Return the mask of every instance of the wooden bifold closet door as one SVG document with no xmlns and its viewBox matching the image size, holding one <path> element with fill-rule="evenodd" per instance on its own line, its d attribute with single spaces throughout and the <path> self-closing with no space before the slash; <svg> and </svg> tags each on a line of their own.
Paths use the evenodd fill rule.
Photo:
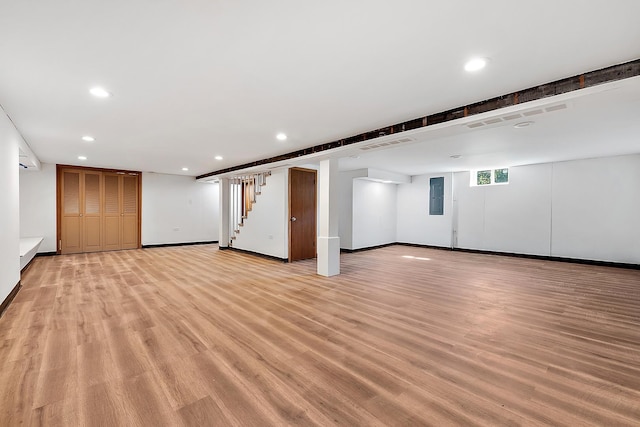
<svg viewBox="0 0 640 427">
<path fill-rule="evenodd" d="M 59 191 L 58 204 L 59 250 L 62 254 L 139 248 L 140 244 L 139 231 L 140 220 L 139 199 L 139 172 L 117 172 L 69 167 L 59 167 L 58 174 Z"/>
</svg>

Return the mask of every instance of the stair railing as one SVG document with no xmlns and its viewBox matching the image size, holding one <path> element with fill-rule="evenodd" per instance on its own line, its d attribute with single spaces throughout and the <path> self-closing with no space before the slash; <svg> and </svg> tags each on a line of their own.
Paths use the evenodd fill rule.
<svg viewBox="0 0 640 427">
<path fill-rule="evenodd" d="M 266 178 L 271 175 L 271 171 L 251 174 L 235 176 L 229 179 L 230 185 L 230 195 L 231 199 L 230 208 L 230 247 L 240 232 L 240 230 L 257 200 L 257 196 L 261 194 L 263 188 L 266 184 Z"/>
</svg>

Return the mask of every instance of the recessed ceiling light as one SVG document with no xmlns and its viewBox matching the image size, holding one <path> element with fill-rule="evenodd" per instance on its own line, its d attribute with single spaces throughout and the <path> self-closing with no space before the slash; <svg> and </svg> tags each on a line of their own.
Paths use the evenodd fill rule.
<svg viewBox="0 0 640 427">
<path fill-rule="evenodd" d="M 218 155 L 214 157 L 216 161 L 217 160 L 223 160 L 223 157 L 219 155 Z"/>
<path fill-rule="evenodd" d="M 283 133 L 278 133 L 276 136 L 277 139 L 281 141 L 285 141 L 287 139 L 287 135 Z"/>
<path fill-rule="evenodd" d="M 91 142 L 95 141 L 95 138 L 91 136 L 90 136 L 86 135 L 88 136 L 84 136 L 83 135 L 82 140 L 87 142 Z"/>
<path fill-rule="evenodd" d="M 190 170 L 186 167 L 183 167 L 182 170 L 183 171 L 187 171 Z"/>
<path fill-rule="evenodd" d="M 87 160 L 87 157 L 85 156 L 78 156 L 78 159 L 81 160 Z"/>
<path fill-rule="evenodd" d="M 112 94 L 103 88 L 101 87 L 94 87 L 90 89 L 90 93 L 94 96 L 101 98 L 107 98 L 112 96 Z"/>
<path fill-rule="evenodd" d="M 482 69 L 487 65 L 488 59 L 486 58 L 474 58 L 465 63 L 464 70 L 468 72 L 473 72 L 478 71 Z"/>
<path fill-rule="evenodd" d="M 454 155 L 451 155 L 450 158 L 454 159 L 458 159 L 462 156 L 458 154 Z"/>
<path fill-rule="evenodd" d="M 514 128 L 519 129 L 524 128 L 530 126 L 535 122 L 531 121 L 524 121 L 526 122 L 521 122 L 514 125 Z"/>
</svg>

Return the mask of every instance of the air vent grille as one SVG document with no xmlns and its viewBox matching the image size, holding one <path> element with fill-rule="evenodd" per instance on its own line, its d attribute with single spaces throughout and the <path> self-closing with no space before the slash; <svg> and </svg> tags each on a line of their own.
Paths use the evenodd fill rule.
<svg viewBox="0 0 640 427">
<path fill-rule="evenodd" d="M 396 140 L 392 140 L 379 142 L 376 142 L 360 147 L 360 149 L 365 151 L 380 148 L 396 145 L 405 143 L 413 141 L 413 139 L 412 138 L 404 137 L 406 138 L 401 138 Z"/>
<path fill-rule="evenodd" d="M 504 115 L 503 120 L 512 120 L 520 118 L 522 118 L 522 115 L 520 114 L 513 114 L 511 115 L 505 116 Z"/>
<path fill-rule="evenodd" d="M 525 117 L 529 117 L 546 113 L 567 109 L 568 107 L 567 103 L 562 103 L 543 108 L 539 108 L 525 111 L 520 113 L 513 113 L 503 116 L 497 117 L 493 117 L 483 121 L 473 122 L 466 125 L 469 129 L 474 129 L 486 126 L 489 126 L 514 120 Z"/>
<path fill-rule="evenodd" d="M 560 110 L 568 108 L 566 104 L 560 104 L 558 105 L 552 106 L 545 109 L 545 111 L 550 112 L 551 112 Z"/>
</svg>

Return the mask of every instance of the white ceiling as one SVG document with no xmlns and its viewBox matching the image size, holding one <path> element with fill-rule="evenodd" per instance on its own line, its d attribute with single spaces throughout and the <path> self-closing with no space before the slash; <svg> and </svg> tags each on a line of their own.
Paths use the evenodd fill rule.
<svg viewBox="0 0 640 427">
<path fill-rule="evenodd" d="M 503 167 L 627 154 L 640 153 L 640 76 L 630 79 L 517 106 L 409 132 L 401 135 L 411 138 L 411 142 L 363 151 L 361 147 L 374 142 L 370 141 L 340 153 L 340 167 L 343 171 L 368 167 L 411 175 L 417 175 L 434 172 L 444 172 Z M 472 129 L 467 124 L 490 120 L 497 117 L 509 117 L 501 122 Z M 398 140 L 399 135 L 391 135 L 374 141 Z M 513 126 L 530 121 L 529 126 L 520 129 Z"/>
<path fill-rule="evenodd" d="M 0 4 L 0 102 L 42 162 L 86 165 L 180 174 L 196 175 L 304 148 L 585 72 L 640 58 L 640 1 L 587 2 L 580 0 L 521 2 L 510 0 L 446 2 L 396 0 L 299 2 L 294 0 L 264 1 L 194 0 L 188 2 L 139 0 L 133 1 L 62 0 L 54 2 L 20 0 Z M 562 145 L 567 133 L 574 142 L 614 127 L 620 140 L 630 140 L 629 130 L 638 135 L 636 128 L 612 112 L 618 100 L 613 94 L 606 109 L 616 126 L 602 126 L 577 114 L 584 108 L 597 118 L 601 113 L 584 97 L 566 110 L 548 114 L 533 126 L 514 133 L 508 127 L 453 133 L 435 141 L 433 134 L 424 138 L 431 142 L 399 148 L 406 163 L 366 166 L 420 173 L 452 166 L 446 159 L 452 154 L 463 154 L 458 165 L 482 157 L 487 164 L 511 161 L 515 143 L 533 145 L 534 135 L 538 150 L 524 150 L 519 159 L 529 156 L 529 162 L 554 160 L 549 152 L 560 151 L 559 158 L 575 156 L 571 145 Z M 472 56 L 490 57 L 488 68 L 473 75 L 463 71 L 463 63 Z M 623 148 L 593 147 L 590 152 L 600 155 L 640 151 L 632 142 Z M 115 94 L 109 99 L 93 99 L 87 89 L 100 84 Z M 638 91 L 636 86 L 621 95 L 638 113 Z M 342 160 L 342 168 L 361 167 L 366 156 Z M 277 132 L 286 132 L 290 138 L 283 143 L 274 139 Z M 92 143 L 82 142 L 80 138 L 88 133 L 97 139 Z M 78 161 L 77 155 L 87 155 L 88 161 Z"/>
</svg>

